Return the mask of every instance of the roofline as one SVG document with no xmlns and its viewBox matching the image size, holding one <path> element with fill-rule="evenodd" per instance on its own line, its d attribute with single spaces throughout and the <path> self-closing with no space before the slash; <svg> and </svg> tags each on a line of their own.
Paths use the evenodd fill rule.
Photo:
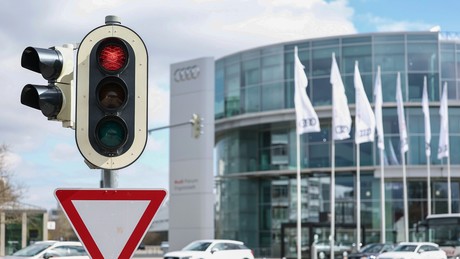
<svg viewBox="0 0 460 259">
<path fill-rule="evenodd" d="M 307 38 L 296 40 L 288 41 L 284 41 L 252 48 L 246 49 L 229 54 L 216 59 L 216 61 L 241 53 L 249 51 L 253 51 L 259 49 L 278 46 L 282 45 L 286 45 L 300 43 L 307 41 L 318 40 L 325 40 L 339 38 L 344 38 L 349 37 L 360 36 L 364 37 L 367 36 L 382 35 L 405 34 L 420 34 L 422 33 L 443 35 L 443 33 L 450 33 L 448 32 L 435 31 L 435 32 L 427 30 L 428 31 L 402 31 L 380 32 L 353 33 L 338 35 L 326 36 L 311 38 Z M 459 42 L 460 40 L 460 33 L 455 33 L 459 35 Z M 437 38 L 440 39 L 440 37 Z"/>
</svg>

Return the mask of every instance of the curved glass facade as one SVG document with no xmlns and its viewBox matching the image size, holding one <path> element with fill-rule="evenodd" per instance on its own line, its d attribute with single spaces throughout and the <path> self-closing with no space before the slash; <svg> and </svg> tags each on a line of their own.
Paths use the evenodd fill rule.
<svg viewBox="0 0 460 259">
<path fill-rule="evenodd" d="M 285 43 L 248 50 L 224 57 L 216 61 L 215 115 L 216 121 L 216 166 L 218 201 L 216 213 L 216 237 L 242 239 L 260 256 L 295 257 L 296 215 L 296 141 L 294 101 L 294 46 L 298 47 L 299 55 L 309 81 L 308 94 L 320 118 L 321 132 L 301 135 L 302 205 L 303 239 L 308 248 L 315 233 L 323 240 L 329 237 L 328 214 L 330 210 L 331 94 L 330 73 L 332 52 L 336 55 L 352 116 L 354 112 L 355 94 L 353 80 L 354 65 L 357 60 L 368 99 L 373 103 L 373 88 L 377 67 L 380 66 L 384 101 L 383 118 L 385 137 L 385 160 L 386 230 L 387 240 L 400 241 L 402 233 L 397 227 L 403 211 L 403 200 L 401 156 L 399 150 L 399 132 L 395 98 L 397 73 L 401 71 L 401 79 L 409 141 L 409 150 L 406 157 L 409 201 L 409 220 L 411 240 L 416 238 L 415 230 L 412 226 L 427 215 L 426 160 L 424 145 L 424 120 L 421 105 L 423 78 L 427 77 L 430 106 L 432 139 L 431 143 L 432 199 L 432 213 L 447 213 L 446 160 L 436 159 L 440 125 L 439 104 L 442 83 L 448 82 L 450 147 L 452 180 L 452 212 L 460 212 L 459 190 L 460 186 L 460 140 L 460 41 L 446 40 L 437 32 L 409 32 L 366 34 L 325 38 Z M 351 139 L 335 141 L 336 157 L 336 242 L 353 243 L 356 235 L 355 185 L 356 181 L 356 147 L 351 130 Z M 360 144 L 363 244 L 380 240 L 380 160 L 376 142 Z"/>
</svg>

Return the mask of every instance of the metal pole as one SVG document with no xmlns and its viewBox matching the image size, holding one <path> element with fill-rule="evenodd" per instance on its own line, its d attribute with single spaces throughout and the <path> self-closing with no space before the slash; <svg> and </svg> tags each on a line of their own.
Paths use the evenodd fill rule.
<svg viewBox="0 0 460 259">
<path fill-rule="evenodd" d="M 428 213 L 426 214 L 430 215 L 432 214 L 431 203 L 431 180 L 430 163 L 430 156 L 427 156 L 427 205 Z"/>
<path fill-rule="evenodd" d="M 403 166 L 403 193 L 404 213 L 404 226 L 405 242 L 409 242 L 409 221 L 408 198 L 408 192 L 407 188 L 408 188 L 407 182 L 406 169 L 405 152 L 401 149 L 402 162 Z"/>
<path fill-rule="evenodd" d="M 356 193 L 356 200 L 357 198 L 356 207 L 356 224 L 357 224 L 356 228 L 357 232 L 356 245 L 358 251 L 359 251 L 361 244 L 361 189 L 360 168 L 360 144 L 357 144 L 357 173 L 356 178 L 357 176 Z"/>
<path fill-rule="evenodd" d="M 330 258 L 333 259 L 335 258 L 334 250 L 335 246 L 335 140 L 332 140 L 332 144 L 331 151 L 332 155 L 331 156 L 332 163 L 331 164 L 331 168 L 330 191 L 330 200 L 331 206 L 330 211 L 331 209 L 330 229 L 331 233 L 330 234 Z"/>
<path fill-rule="evenodd" d="M 118 185 L 117 178 L 117 174 L 115 170 L 106 169 L 102 169 L 101 172 L 101 188 L 116 188 Z"/>
<path fill-rule="evenodd" d="M 385 207 L 385 193 L 384 174 L 384 150 L 380 148 L 380 158 L 381 176 L 380 183 L 381 189 L 380 187 L 381 197 L 380 207 L 381 209 L 381 241 L 382 243 L 386 243 L 386 226 Z"/>
<path fill-rule="evenodd" d="M 300 165 L 300 135 L 296 133 L 297 137 L 296 145 L 297 147 L 297 258 L 300 259 L 302 258 L 301 241 L 301 186 Z"/>
</svg>

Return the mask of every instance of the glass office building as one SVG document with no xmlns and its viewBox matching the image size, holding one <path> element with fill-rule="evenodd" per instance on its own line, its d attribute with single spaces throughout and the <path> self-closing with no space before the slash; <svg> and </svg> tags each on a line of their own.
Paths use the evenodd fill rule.
<svg viewBox="0 0 460 259">
<path fill-rule="evenodd" d="M 397 72 L 401 72 L 401 80 L 408 134 L 409 150 L 406 154 L 410 241 L 416 239 L 415 224 L 427 216 L 427 159 L 425 155 L 424 124 L 421 102 L 424 76 L 427 80 L 430 105 L 432 138 L 431 145 L 431 196 L 433 213 L 447 213 L 447 160 L 437 158 L 440 123 L 439 102 L 444 82 L 448 83 L 451 181 L 452 193 L 452 212 L 460 213 L 460 100 L 460 41 L 458 35 L 439 32 L 405 32 L 361 34 L 304 40 L 271 45 L 239 52 L 216 60 L 215 85 L 216 183 L 218 198 L 216 209 L 216 237 L 242 240 L 260 256 L 294 257 L 296 252 L 297 187 L 296 180 L 296 138 L 294 100 L 294 46 L 298 47 L 299 55 L 309 81 L 307 92 L 321 120 L 321 132 L 303 134 L 300 139 L 302 211 L 302 246 L 307 250 L 315 234 L 324 240 L 329 237 L 331 153 L 331 91 L 330 76 L 332 52 L 336 55 L 353 119 L 355 96 L 353 78 L 355 60 L 359 62 L 359 68 L 367 95 L 372 105 L 374 82 L 378 66 L 380 66 L 383 94 L 383 120 L 385 136 L 384 164 L 385 174 L 385 216 L 387 241 L 400 241 L 401 230 L 398 223 L 403 217 L 403 185 L 398 122 L 395 97 Z M 350 139 L 335 142 L 335 159 L 336 177 L 335 181 L 336 243 L 352 244 L 356 236 L 356 149 L 353 128 Z M 362 240 L 363 244 L 380 240 L 380 153 L 375 142 L 360 144 Z"/>
</svg>

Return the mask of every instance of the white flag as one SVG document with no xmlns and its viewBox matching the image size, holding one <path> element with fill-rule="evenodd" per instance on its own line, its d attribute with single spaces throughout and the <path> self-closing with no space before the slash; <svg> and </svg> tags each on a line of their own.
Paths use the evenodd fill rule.
<svg viewBox="0 0 460 259">
<path fill-rule="evenodd" d="M 401 89 L 401 85 L 400 74 L 398 71 L 397 80 L 396 98 L 397 104 L 398 122 L 399 126 L 400 144 L 401 153 L 402 152 L 404 153 L 408 151 L 407 134 L 405 119 L 404 112 L 403 99 Z"/>
<path fill-rule="evenodd" d="M 442 159 L 444 157 L 449 157 L 449 134 L 448 109 L 447 88 L 447 82 L 445 82 L 443 87 L 443 91 L 441 99 L 440 110 L 439 114 L 440 114 L 441 119 L 440 120 L 440 134 L 438 152 L 438 159 Z"/>
<path fill-rule="evenodd" d="M 298 56 L 297 45 L 295 48 L 295 58 L 294 62 L 295 64 L 294 68 L 295 86 L 294 105 L 295 103 L 296 116 L 297 134 L 301 134 L 309 132 L 320 132 L 320 125 L 318 117 L 306 92 L 306 89 L 308 85 L 308 80 L 306 75 L 304 71 L 304 67 L 299 60 Z"/>
<path fill-rule="evenodd" d="M 335 57 L 335 52 L 332 55 L 332 65 L 331 69 L 330 82 L 332 85 L 332 96 L 333 116 L 332 120 L 333 132 L 333 140 L 341 140 L 345 139 L 350 138 L 350 134 L 351 126 L 352 121 L 348 106 L 347 99 L 344 86 L 341 77 L 340 72 L 337 65 Z"/>
<path fill-rule="evenodd" d="M 358 144 L 366 142 L 373 142 L 375 134 L 375 119 L 373 111 L 371 106 L 366 95 L 360 74 L 358 66 L 358 61 L 355 62 L 354 78 L 355 96 L 356 96 L 355 105 L 356 109 L 355 114 L 355 143 Z"/>
<path fill-rule="evenodd" d="M 429 104 L 429 100 L 427 90 L 427 80 L 425 75 L 424 79 L 424 83 L 422 97 L 422 109 L 424 114 L 425 132 L 425 148 L 426 156 L 430 158 L 431 152 L 430 144 L 431 142 L 431 136 L 430 119 Z"/>
<path fill-rule="evenodd" d="M 384 140 L 383 121 L 382 110 L 382 102 L 383 104 L 382 95 L 382 90 L 380 66 L 378 66 L 377 75 L 375 80 L 374 95 L 374 102 L 375 104 L 374 109 L 375 114 L 376 126 L 378 138 L 378 147 L 379 149 L 384 150 L 385 149 Z"/>
</svg>

